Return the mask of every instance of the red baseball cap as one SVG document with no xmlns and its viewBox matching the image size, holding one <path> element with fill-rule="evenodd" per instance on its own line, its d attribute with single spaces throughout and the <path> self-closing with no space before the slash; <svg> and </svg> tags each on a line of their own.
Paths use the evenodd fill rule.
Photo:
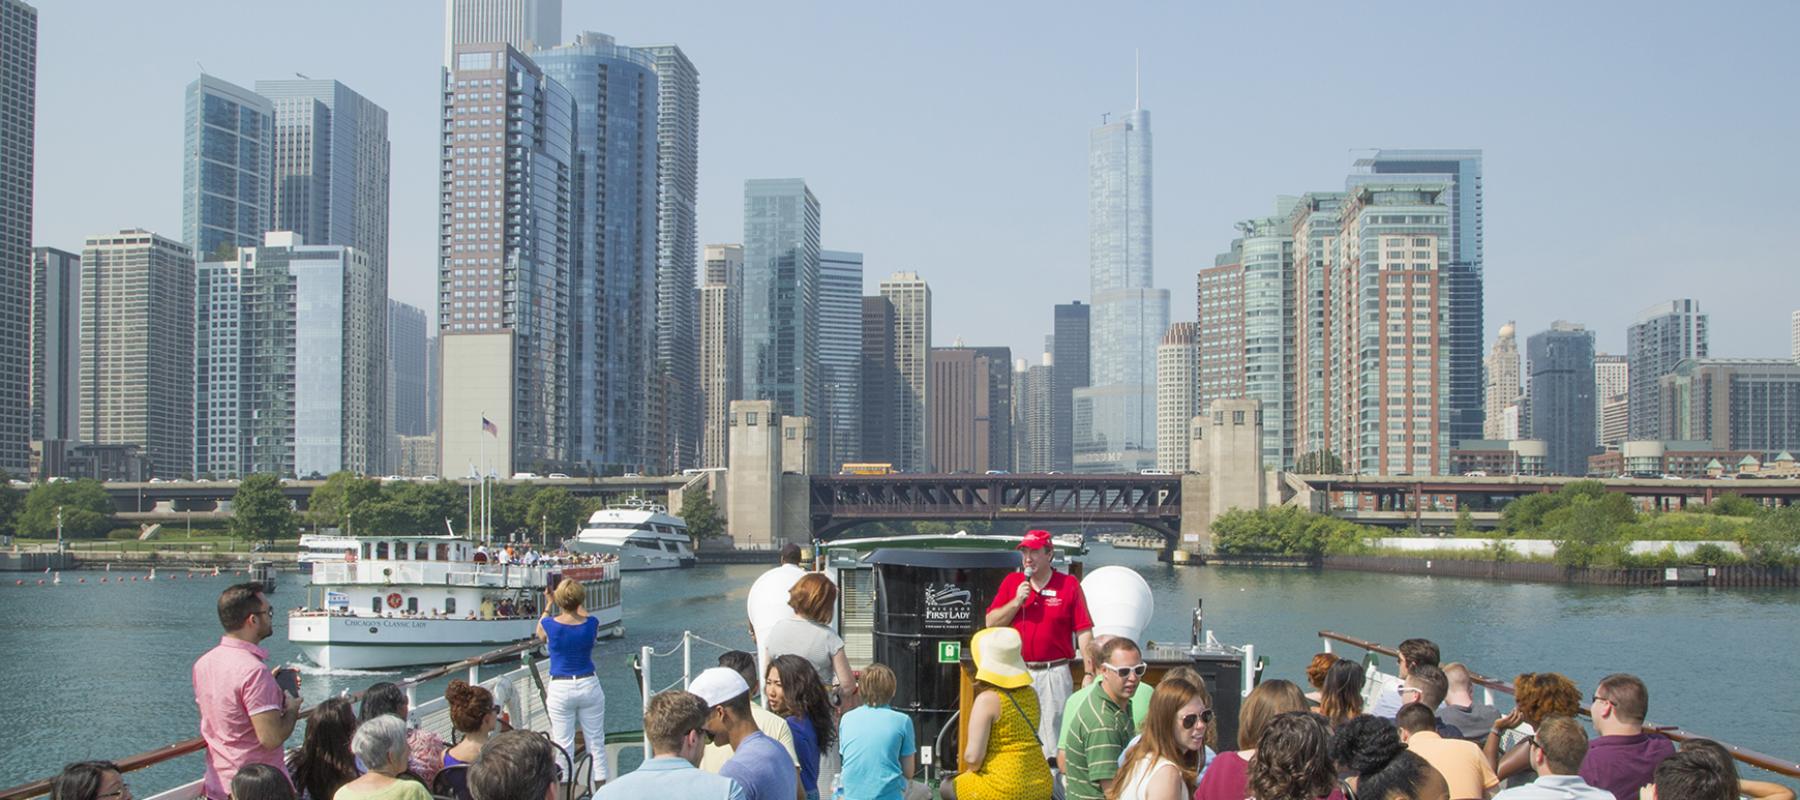
<svg viewBox="0 0 1800 800">
<path fill-rule="evenodd" d="M 1021 542 L 1016 548 L 1021 550 L 1030 549 L 1047 549 L 1052 547 L 1052 536 L 1047 530 L 1032 530 L 1027 532 Z"/>
</svg>

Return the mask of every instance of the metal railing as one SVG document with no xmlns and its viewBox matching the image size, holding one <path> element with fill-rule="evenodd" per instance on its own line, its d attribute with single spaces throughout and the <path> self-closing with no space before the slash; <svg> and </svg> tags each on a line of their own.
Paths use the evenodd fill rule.
<svg viewBox="0 0 1800 800">
<path fill-rule="evenodd" d="M 1800 778 L 1800 762 L 1780 758 L 1731 744 L 1716 737 L 1708 736 L 1673 725 L 1661 725 L 1647 721 L 1643 725 L 1646 732 L 1657 734 L 1678 743 L 1699 739 L 1711 740 L 1723 747 L 1738 761 L 1783 776 Z M 1331 653 L 1331 642 L 1340 642 L 1371 652 L 1398 658 L 1398 651 L 1388 646 L 1331 631 L 1318 631 L 1327 651 Z M 1488 692 L 1490 705 L 1492 694 L 1496 692 L 1510 696 L 1516 694 L 1512 683 L 1470 671 L 1471 682 L 1482 687 Z M 1585 702 L 1579 707 L 1581 715 L 1591 717 L 1591 706 Z"/>
<path fill-rule="evenodd" d="M 476 682 L 475 670 L 481 666 L 505 661 L 540 647 L 541 643 L 534 639 L 519 642 L 466 659 L 419 673 L 395 682 L 407 695 L 409 707 L 416 707 L 414 692 L 418 685 L 463 670 L 469 670 L 471 683 Z M 204 750 L 207 745 L 202 738 L 196 737 L 116 760 L 122 774 L 159 764 Z M 23 800 L 48 794 L 52 778 L 45 778 L 36 781 L 0 790 L 0 800 Z M 303 720 L 315 710 L 315 706 L 303 708 L 299 714 Z M 354 701 L 360 700 L 362 692 L 347 695 Z"/>
</svg>

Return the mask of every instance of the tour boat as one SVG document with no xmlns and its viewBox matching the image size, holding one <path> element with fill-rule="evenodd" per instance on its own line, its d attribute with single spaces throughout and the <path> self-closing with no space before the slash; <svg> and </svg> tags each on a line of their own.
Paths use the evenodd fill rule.
<svg viewBox="0 0 1800 800">
<path fill-rule="evenodd" d="M 546 588 L 567 577 L 585 584 L 587 612 L 599 620 L 601 636 L 623 635 L 622 595 L 618 560 L 600 558 L 578 564 L 547 556 L 530 565 L 486 558 L 469 539 L 442 535 L 357 537 L 358 546 L 343 562 L 316 562 L 306 605 L 290 612 L 287 636 L 313 664 L 329 669 L 377 669 L 448 662 L 472 656 L 533 635 Z"/>
<path fill-rule="evenodd" d="M 616 556 L 622 571 L 650 571 L 694 566 L 696 562 L 685 522 L 660 505 L 634 500 L 622 506 L 608 507 L 595 512 L 575 537 L 565 542 L 565 548 L 574 552 Z"/>
<path fill-rule="evenodd" d="M 359 549 L 359 541 L 356 537 L 330 534 L 302 534 L 299 540 L 297 562 L 302 572 L 310 573 L 316 563 L 344 563 L 348 556 Z"/>
</svg>

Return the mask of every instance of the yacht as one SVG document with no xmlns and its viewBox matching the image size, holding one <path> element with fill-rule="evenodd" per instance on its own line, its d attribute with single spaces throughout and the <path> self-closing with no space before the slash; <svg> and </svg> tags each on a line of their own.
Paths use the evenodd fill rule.
<svg viewBox="0 0 1800 800">
<path fill-rule="evenodd" d="M 634 500 L 624 505 L 602 509 L 593 514 L 575 537 L 565 542 L 565 548 L 573 552 L 616 556 L 622 571 L 644 571 L 692 567 L 696 562 L 684 520 L 672 515 L 661 505 Z"/>
<path fill-rule="evenodd" d="M 359 549 L 359 541 L 356 537 L 331 534 L 302 534 L 299 540 L 297 563 L 302 572 L 311 573 L 317 563 L 345 563 L 348 556 Z"/>
<path fill-rule="evenodd" d="M 568 577 L 581 581 L 586 589 L 586 611 L 598 619 L 602 637 L 623 635 L 622 597 L 618 559 L 544 556 L 528 564 L 493 558 L 469 539 L 444 535 L 357 537 L 358 546 L 340 562 L 315 562 L 306 603 L 288 614 L 287 636 L 310 662 L 327 669 L 378 669 L 455 661 L 534 635 L 546 588 Z"/>
</svg>

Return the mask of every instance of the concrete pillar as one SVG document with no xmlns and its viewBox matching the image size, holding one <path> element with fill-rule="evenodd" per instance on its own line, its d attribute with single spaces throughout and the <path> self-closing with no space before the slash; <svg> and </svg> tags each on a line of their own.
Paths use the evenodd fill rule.
<svg viewBox="0 0 1800 800">
<path fill-rule="evenodd" d="M 1182 477 L 1183 514 L 1180 529 L 1179 549 L 1202 554 L 1212 552 L 1211 521 L 1221 514 L 1235 508 L 1258 509 L 1267 505 L 1267 477 L 1261 460 L 1262 426 L 1260 401 L 1252 399 L 1215 400 L 1206 411 L 1189 421 L 1190 473 Z"/>
<path fill-rule="evenodd" d="M 736 547 L 775 547 L 780 523 L 782 488 L 781 476 L 783 463 L 781 421 L 772 401 L 732 401 L 728 410 L 729 461 L 727 475 L 726 505 L 727 531 Z"/>
</svg>

